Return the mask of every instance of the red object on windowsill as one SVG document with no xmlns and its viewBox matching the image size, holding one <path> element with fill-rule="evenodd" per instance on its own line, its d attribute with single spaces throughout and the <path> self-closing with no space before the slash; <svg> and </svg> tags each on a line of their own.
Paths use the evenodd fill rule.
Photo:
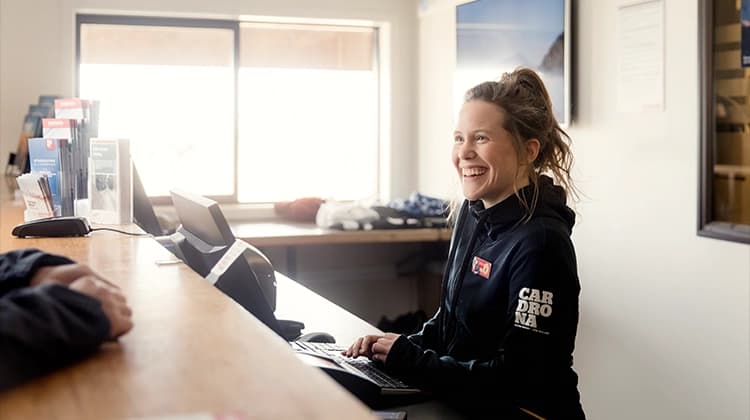
<svg viewBox="0 0 750 420">
<path fill-rule="evenodd" d="M 315 197 L 303 197 L 290 202 L 279 202 L 274 204 L 274 210 L 276 214 L 285 219 L 302 222 L 315 222 L 317 212 L 321 205 L 325 200 Z"/>
</svg>

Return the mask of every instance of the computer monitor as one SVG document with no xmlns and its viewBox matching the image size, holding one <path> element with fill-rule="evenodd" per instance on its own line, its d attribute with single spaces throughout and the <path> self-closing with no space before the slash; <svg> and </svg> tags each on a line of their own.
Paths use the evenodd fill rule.
<svg viewBox="0 0 750 420">
<path fill-rule="evenodd" d="M 133 221 L 144 231 L 156 237 L 164 235 L 165 233 L 158 220 L 154 211 L 152 203 L 146 193 L 138 172 L 134 163 L 132 167 L 133 185 Z"/>
<path fill-rule="evenodd" d="M 174 206 L 181 224 L 173 236 L 174 241 L 184 257 L 184 262 L 203 277 L 207 275 L 211 269 L 219 260 L 230 246 L 235 242 L 235 238 L 217 203 L 205 197 L 180 190 L 171 190 L 171 195 Z"/>
<path fill-rule="evenodd" d="M 295 333 L 290 331 L 293 321 L 283 322 L 281 326 L 273 313 L 276 307 L 276 288 L 275 271 L 272 264 L 263 253 L 251 245 L 235 238 L 217 202 L 207 198 L 179 190 L 172 190 L 171 194 L 181 225 L 172 237 L 184 256 L 183 260 L 186 264 L 252 313 L 264 323 L 283 337 L 287 338 Z"/>
</svg>

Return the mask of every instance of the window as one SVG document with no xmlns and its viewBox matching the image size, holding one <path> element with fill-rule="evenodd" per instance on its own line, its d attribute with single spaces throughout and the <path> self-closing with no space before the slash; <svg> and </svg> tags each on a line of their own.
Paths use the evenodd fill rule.
<svg viewBox="0 0 750 420">
<path fill-rule="evenodd" d="M 375 196 L 378 192 L 378 83 L 373 54 L 374 32 L 372 28 L 256 23 L 242 23 L 240 31 L 239 114 L 239 184 L 238 197 L 240 202 L 277 201 L 309 195 L 349 200 Z"/>
<path fill-rule="evenodd" d="M 744 27 L 740 21 L 750 21 L 750 10 L 744 10 L 746 2 L 719 0 L 701 0 L 700 6 L 703 18 L 700 29 L 701 77 L 701 114 L 699 202 L 698 235 L 750 243 L 750 69 L 750 27 Z"/>
<path fill-rule="evenodd" d="M 79 97 L 100 100 L 99 136 L 110 138 L 130 138 L 132 153 L 148 195 L 168 196 L 170 188 L 183 187 L 197 194 L 215 196 L 232 196 L 234 192 L 233 162 L 234 158 L 234 31 L 231 26 L 208 27 L 194 21 L 144 21 L 137 24 L 122 24 L 116 21 L 111 23 L 81 23 L 79 27 Z"/>
<path fill-rule="evenodd" d="M 290 200 L 308 195 L 343 200 L 371 197 L 379 195 L 379 143 L 377 29 L 371 27 L 286 23 L 244 22 L 79 15 L 78 20 L 79 96 L 101 101 L 99 136 L 131 138 L 133 156 L 149 196 L 165 197 L 175 186 L 225 202 L 256 203 Z"/>
</svg>

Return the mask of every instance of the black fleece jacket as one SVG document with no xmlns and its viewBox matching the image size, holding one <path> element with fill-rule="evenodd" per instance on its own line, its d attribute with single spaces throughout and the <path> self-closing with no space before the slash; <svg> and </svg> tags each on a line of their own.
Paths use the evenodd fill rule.
<svg viewBox="0 0 750 420">
<path fill-rule="evenodd" d="M 463 203 L 454 231 L 448 262 L 443 281 L 443 293 L 439 310 L 416 335 L 398 338 L 389 353 L 384 367 L 414 384 L 434 392 L 472 417 L 505 418 L 584 419 L 577 388 L 577 374 L 572 370 L 574 345 L 578 319 L 578 298 L 580 290 L 574 249 L 570 237 L 575 218 L 574 212 L 566 206 L 564 192 L 544 175 L 539 182 L 539 200 L 531 218 L 525 221 L 526 211 L 515 195 L 486 210 L 480 201 Z M 519 192 L 531 201 L 532 191 L 530 185 Z"/>
<path fill-rule="evenodd" d="M 73 263 L 68 258 L 47 254 L 35 249 L 24 249 L 0 255 L 0 391 L 76 360 L 94 351 L 108 338 L 110 327 L 109 321 L 97 300 L 74 291 L 65 286 L 52 284 L 28 288 L 31 277 L 39 267 Z"/>
</svg>

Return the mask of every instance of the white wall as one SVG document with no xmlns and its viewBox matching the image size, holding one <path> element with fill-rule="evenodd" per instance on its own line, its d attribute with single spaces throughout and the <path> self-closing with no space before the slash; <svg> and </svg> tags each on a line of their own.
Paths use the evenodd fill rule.
<svg viewBox="0 0 750 420">
<path fill-rule="evenodd" d="M 392 197 L 405 197 L 416 188 L 416 100 L 416 0 L 317 0 L 313 2 L 304 0 L 212 0 L 1 0 L 0 5 L 0 156 L 4 162 L 8 152 L 15 150 L 23 119 L 29 103 L 36 103 L 39 94 L 55 94 L 70 95 L 74 94 L 75 42 L 75 12 L 122 14 L 135 14 L 234 19 L 241 15 L 368 20 L 386 24 L 390 39 L 397 40 L 390 45 L 380 45 L 386 52 L 383 62 L 388 67 L 381 77 L 391 86 L 387 93 L 392 99 L 392 105 L 385 114 L 386 133 L 391 143 L 385 148 L 390 157 L 390 169 L 384 189 Z"/>
<path fill-rule="evenodd" d="M 579 218 L 574 234 L 582 286 L 580 323 L 575 358 L 584 405 L 589 419 L 750 419 L 749 314 L 750 255 L 749 246 L 697 237 L 698 99 L 697 0 L 665 0 L 665 106 L 663 112 L 624 114 L 616 112 L 616 13 L 619 0 L 577 0 L 576 5 L 575 68 L 577 87 L 574 93 L 575 120 L 569 131 L 574 143 L 575 179 L 586 196 L 578 206 Z M 452 121 L 452 99 L 448 95 L 455 55 L 454 0 L 436 0 L 420 20 L 420 115 L 419 120 L 420 190 L 435 194 L 450 194 L 454 184 L 445 174 Z M 454 48 L 440 53 L 446 45 Z"/>
<path fill-rule="evenodd" d="M 615 36 L 617 0 L 577 0 L 577 31 L 574 39 L 577 88 L 574 93 L 575 121 L 570 130 L 576 158 L 575 178 L 586 196 L 578 206 L 579 221 L 574 234 L 583 289 L 576 362 L 584 406 L 590 419 L 748 419 L 749 415 L 750 254 L 748 246 L 696 237 L 696 217 L 698 117 L 697 0 L 665 0 L 666 54 L 666 91 L 664 111 L 647 114 L 622 114 L 615 111 Z M 415 23 L 416 0 L 265 0 L 261 1 L 139 0 L 1 0 L 0 5 L 0 156 L 4 157 L 14 147 L 27 104 L 35 102 L 40 93 L 73 94 L 74 11 L 170 11 L 207 16 L 230 17 L 241 14 L 364 19 L 390 21 L 394 46 L 388 60 L 392 68 L 392 125 L 394 173 L 402 174 L 391 179 L 394 195 L 404 195 L 417 186 L 424 193 L 449 196 L 456 191 L 448 157 L 452 127 L 452 77 L 455 43 L 453 0 L 424 1 L 431 6 Z"/>
</svg>

